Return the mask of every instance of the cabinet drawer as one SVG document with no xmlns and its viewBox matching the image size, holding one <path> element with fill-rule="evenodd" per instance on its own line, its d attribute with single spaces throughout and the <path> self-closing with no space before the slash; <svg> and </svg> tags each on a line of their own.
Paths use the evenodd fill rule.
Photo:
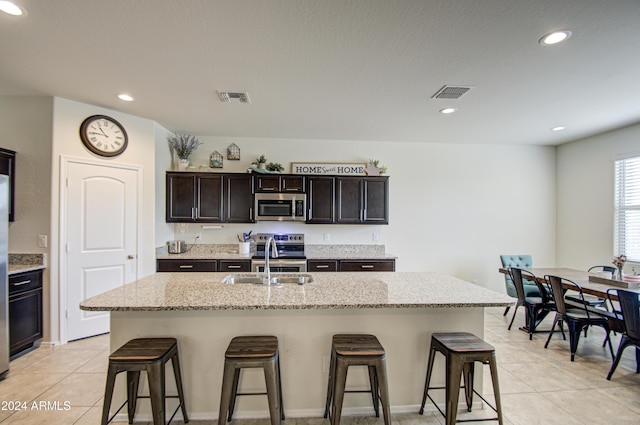
<svg viewBox="0 0 640 425">
<path fill-rule="evenodd" d="M 10 275 L 8 280 L 9 282 L 9 296 L 17 294 L 42 287 L 42 273 L 41 269 L 36 271 L 26 272 Z"/>
<path fill-rule="evenodd" d="M 220 272 L 251 272 L 251 260 L 218 260 L 219 265 L 218 270 Z"/>
<path fill-rule="evenodd" d="M 340 271 L 346 272 L 349 271 L 361 271 L 365 272 L 370 271 L 388 271 L 390 272 L 395 271 L 395 260 L 340 260 Z"/>
<path fill-rule="evenodd" d="M 217 265 L 215 260 L 194 260 L 165 259 L 161 260 L 157 260 L 157 272 L 217 272 Z"/>
<path fill-rule="evenodd" d="M 338 269 L 337 260 L 308 260 L 307 265 L 307 272 L 336 272 Z"/>
</svg>

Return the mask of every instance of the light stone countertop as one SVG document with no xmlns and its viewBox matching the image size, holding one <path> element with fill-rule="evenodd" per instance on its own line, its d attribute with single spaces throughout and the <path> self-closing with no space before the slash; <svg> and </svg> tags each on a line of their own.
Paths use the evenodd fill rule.
<svg viewBox="0 0 640 425">
<path fill-rule="evenodd" d="M 491 291 L 474 284 L 441 273 L 425 272 L 382 272 L 374 273 L 342 272 L 338 273 L 309 273 L 313 278 L 313 282 L 302 285 L 295 284 L 273 285 L 241 284 L 223 284 L 222 280 L 229 273 L 157 273 L 83 301 L 79 307 L 84 310 L 101 311 L 241 310 L 324 309 L 475 307 L 505 306 L 513 304 L 513 299 L 504 294 Z M 273 272 L 271 277 L 279 275 Z"/>
<path fill-rule="evenodd" d="M 45 269 L 47 265 L 47 258 L 46 254 L 40 253 L 36 254 L 8 253 L 8 275 L 13 275 L 19 273 Z"/>
</svg>

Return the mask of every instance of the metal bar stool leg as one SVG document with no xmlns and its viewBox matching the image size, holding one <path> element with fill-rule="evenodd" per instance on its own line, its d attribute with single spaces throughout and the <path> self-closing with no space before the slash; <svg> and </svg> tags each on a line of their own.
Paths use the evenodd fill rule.
<svg viewBox="0 0 640 425">
<path fill-rule="evenodd" d="M 498 376 L 497 365 L 495 354 L 493 352 L 492 357 L 489 361 L 490 370 L 492 381 L 497 412 L 499 425 L 503 425 L 503 420 L 500 395 Z"/>
<path fill-rule="evenodd" d="M 465 393 L 465 399 L 467 406 L 467 411 L 470 412 L 472 411 L 473 396 L 474 380 L 474 376 L 475 362 L 465 362 L 463 365 L 463 374 Z"/>
<path fill-rule="evenodd" d="M 384 357 L 378 361 L 376 368 L 376 372 L 377 380 L 379 385 L 380 395 L 382 402 L 384 421 L 385 425 L 391 425 L 391 421 L 390 404 L 388 388 L 387 376 L 386 367 L 386 361 Z"/>
<path fill-rule="evenodd" d="M 127 397 L 128 413 L 129 423 L 132 425 L 137 405 L 140 371 L 127 371 Z"/>
<path fill-rule="evenodd" d="M 177 350 L 175 354 L 172 358 L 172 363 L 177 390 L 183 416 L 183 422 L 187 423 L 189 422 L 185 404 L 184 391 L 182 383 L 182 379 L 179 358 Z"/>
<path fill-rule="evenodd" d="M 345 361 L 337 357 L 336 362 L 336 367 L 333 394 L 333 402 L 331 420 L 331 425 L 338 425 L 340 422 L 343 402 L 345 387 L 346 385 L 347 365 Z"/>
<path fill-rule="evenodd" d="M 463 363 L 459 358 L 454 359 L 447 355 L 446 390 L 446 425 L 454 425 L 456 422 L 458 401 L 459 399 L 460 383 L 462 375 Z"/>
<path fill-rule="evenodd" d="M 335 351 L 332 345 L 330 361 L 330 366 L 328 376 L 328 384 L 326 402 L 325 407 L 324 418 L 328 417 L 330 413 L 331 403 L 333 395 L 333 389 L 335 377 Z"/>
<path fill-rule="evenodd" d="M 419 412 L 421 416 L 424 412 L 424 407 L 428 396 L 428 392 L 434 363 L 436 349 L 432 346 L 430 350 L 429 354 L 425 384 L 421 406 Z"/>
<path fill-rule="evenodd" d="M 117 371 L 115 365 L 110 364 L 108 367 L 107 377 L 105 389 L 105 393 L 103 405 L 103 410 L 101 422 L 101 425 L 107 425 L 109 419 L 110 407 L 112 400 L 114 387 Z"/>
<path fill-rule="evenodd" d="M 219 410 L 218 425 L 225 425 L 227 418 L 228 411 L 230 402 L 232 396 L 233 378 L 235 369 L 233 365 L 228 362 L 225 362 L 223 376 L 223 380 Z"/>
<path fill-rule="evenodd" d="M 275 359 L 264 364 L 264 372 L 270 415 L 271 421 L 271 425 L 281 425 L 281 413 L 280 398 L 278 394 L 278 387 L 277 376 L 276 363 Z"/>
<path fill-rule="evenodd" d="M 279 359 L 279 355 L 278 353 L 276 366 L 277 368 L 277 377 L 278 387 L 279 403 L 281 415 L 281 420 L 285 420 L 285 416 L 283 402 L 282 384 L 281 379 L 280 363 Z"/>
<path fill-rule="evenodd" d="M 235 409 L 235 405 L 237 398 L 237 391 L 239 380 L 241 369 L 236 367 L 234 371 L 233 378 L 233 383 L 229 405 L 227 421 L 231 421 Z"/>
<path fill-rule="evenodd" d="M 164 364 L 160 362 L 157 362 L 147 367 L 147 372 L 148 378 L 153 420 L 154 425 L 165 425 L 166 421 L 165 414 L 165 389 L 164 385 L 165 379 Z"/>
<path fill-rule="evenodd" d="M 369 365 L 368 367 L 368 371 L 371 391 L 372 401 L 376 417 L 379 417 L 379 396 L 378 389 L 377 374 L 375 366 Z"/>
</svg>

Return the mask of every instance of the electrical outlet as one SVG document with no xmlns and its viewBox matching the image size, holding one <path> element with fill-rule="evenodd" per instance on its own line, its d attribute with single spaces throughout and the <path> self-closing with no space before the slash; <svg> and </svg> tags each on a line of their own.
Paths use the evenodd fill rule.
<svg viewBox="0 0 640 425">
<path fill-rule="evenodd" d="M 379 236 L 380 236 L 379 232 L 373 232 L 372 237 L 373 241 L 379 241 Z"/>
<path fill-rule="evenodd" d="M 41 247 L 46 248 L 47 246 L 47 235 L 38 235 L 38 246 Z"/>
<path fill-rule="evenodd" d="M 330 241 L 331 238 L 330 233 L 324 233 L 323 235 L 324 241 Z"/>
</svg>

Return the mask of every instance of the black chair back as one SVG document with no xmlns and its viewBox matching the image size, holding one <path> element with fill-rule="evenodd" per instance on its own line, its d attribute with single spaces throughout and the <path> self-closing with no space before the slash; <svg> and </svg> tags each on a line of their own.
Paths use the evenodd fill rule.
<svg viewBox="0 0 640 425">
<path fill-rule="evenodd" d="M 544 304 L 550 304 L 553 300 L 551 296 L 551 292 L 548 288 L 548 284 L 542 282 L 531 272 L 527 270 L 522 270 L 522 279 L 525 279 L 534 282 L 538 288 L 539 293 L 540 291 L 540 296 Z"/>
<path fill-rule="evenodd" d="M 589 272 L 596 270 L 607 272 L 615 273 L 616 272 L 616 268 L 613 266 L 607 266 L 600 265 L 596 266 L 593 266 L 588 269 L 588 273 Z"/>
<path fill-rule="evenodd" d="M 624 320 L 625 331 L 628 337 L 635 340 L 640 340 L 640 294 L 636 292 L 620 289 L 618 291 L 618 297 Z"/>
<path fill-rule="evenodd" d="M 561 314 L 567 314 L 567 306 L 565 302 L 565 292 L 570 289 L 578 292 L 578 298 L 581 302 L 575 306 L 571 306 L 572 309 L 579 309 L 585 311 L 587 317 L 589 320 L 590 315 L 586 305 L 582 289 L 580 285 L 571 280 L 551 275 L 546 275 L 545 279 L 549 284 L 551 288 L 554 301 L 555 302 L 557 311 Z M 570 288 L 565 289 L 566 285 Z"/>
<path fill-rule="evenodd" d="M 523 270 L 512 266 L 509 270 L 519 299 L 522 302 L 524 302 L 526 298 L 523 281 L 522 274 Z"/>
</svg>

